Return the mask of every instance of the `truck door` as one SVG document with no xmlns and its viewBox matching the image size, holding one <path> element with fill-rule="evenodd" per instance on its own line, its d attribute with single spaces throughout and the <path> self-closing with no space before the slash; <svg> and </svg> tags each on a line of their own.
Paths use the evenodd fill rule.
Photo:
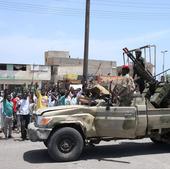
<svg viewBox="0 0 170 169">
<path fill-rule="evenodd" d="M 106 110 L 106 107 L 98 107 L 97 109 L 95 121 L 96 131 L 98 136 L 102 136 L 120 138 L 134 138 L 137 125 L 136 122 L 136 116 L 137 112 L 136 107 L 110 107 L 110 110 Z"/>
</svg>

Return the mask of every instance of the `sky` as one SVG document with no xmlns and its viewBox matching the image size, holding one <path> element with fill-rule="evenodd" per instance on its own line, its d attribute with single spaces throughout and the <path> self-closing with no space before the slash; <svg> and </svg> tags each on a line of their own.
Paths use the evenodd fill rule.
<svg viewBox="0 0 170 169">
<path fill-rule="evenodd" d="M 0 0 L 0 63 L 39 64 L 44 64 L 44 52 L 50 50 L 69 51 L 72 58 L 83 58 L 84 48 L 85 13 L 85 0 L 28 0 Z M 167 50 L 164 56 L 165 61 L 164 64 L 165 69 L 170 68 L 170 59 L 168 58 L 170 55 L 170 1 L 166 0 L 137 0 L 91 0 L 90 19 L 89 53 L 89 59 L 109 60 L 117 62 L 117 65 L 123 65 L 122 49 L 125 47 L 132 49 L 147 45 L 156 45 L 156 49 L 157 53 L 156 57 L 157 67 L 156 72 L 158 73 L 162 71 L 163 61 L 163 55 L 161 51 Z"/>
</svg>

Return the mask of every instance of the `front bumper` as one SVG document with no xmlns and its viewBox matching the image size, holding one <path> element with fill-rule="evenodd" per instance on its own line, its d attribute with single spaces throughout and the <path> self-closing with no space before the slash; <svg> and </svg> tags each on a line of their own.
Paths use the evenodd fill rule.
<svg viewBox="0 0 170 169">
<path fill-rule="evenodd" d="M 27 131 L 29 139 L 34 142 L 39 141 L 43 141 L 47 140 L 47 139 L 49 135 L 52 130 L 53 129 L 47 128 L 42 128 L 36 127 L 34 123 L 30 123 L 28 126 L 28 130 Z"/>
</svg>

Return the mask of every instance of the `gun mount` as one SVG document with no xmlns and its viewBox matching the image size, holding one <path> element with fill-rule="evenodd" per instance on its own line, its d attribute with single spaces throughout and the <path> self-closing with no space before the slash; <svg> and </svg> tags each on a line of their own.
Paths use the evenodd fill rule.
<svg viewBox="0 0 170 169">
<path fill-rule="evenodd" d="M 123 48 L 124 53 L 131 59 L 133 63 L 137 65 L 137 70 L 139 73 L 140 77 L 142 77 L 145 81 L 145 82 L 149 84 L 148 87 L 146 87 L 143 93 L 147 99 L 149 99 L 152 104 L 157 108 L 161 108 L 168 107 L 170 106 L 170 83 L 166 82 L 163 83 L 156 80 L 154 76 L 152 76 L 152 74 L 141 65 L 141 64 L 133 55 L 127 48 Z"/>
</svg>

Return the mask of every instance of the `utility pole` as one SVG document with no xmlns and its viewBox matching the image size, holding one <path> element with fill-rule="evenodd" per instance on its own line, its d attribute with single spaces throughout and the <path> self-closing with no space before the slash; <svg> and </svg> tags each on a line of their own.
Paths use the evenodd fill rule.
<svg viewBox="0 0 170 169">
<path fill-rule="evenodd" d="M 85 21 L 85 29 L 84 44 L 84 55 L 83 70 L 83 83 L 85 84 L 87 82 L 88 70 L 88 61 L 89 45 L 89 33 L 90 17 L 90 0 L 86 0 L 86 6 Z"/>
<path fill-rule="evenodd" d="M 160 52 L 163 54 L 163 61 L 162 68 L 163 76 L 165 76 L 164 69 L 165 71 L 165 53 L 169 52 L 166 50 Z"/>
</svg>

